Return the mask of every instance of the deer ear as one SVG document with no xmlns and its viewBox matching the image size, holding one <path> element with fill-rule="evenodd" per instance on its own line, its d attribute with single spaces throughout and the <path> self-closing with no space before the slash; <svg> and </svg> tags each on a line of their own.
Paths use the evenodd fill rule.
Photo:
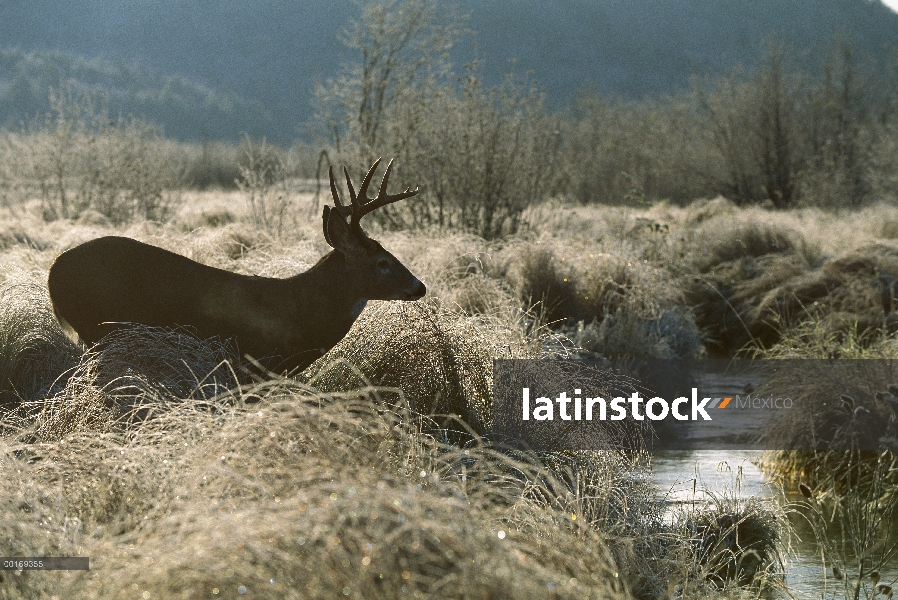
<svg viewBox="0 0 898 600">
<path fill-rule="evenodd" d="M 348 256 L 360 255 L 365 253 L 365 248 L 363 244 L 352 231 L 346 221 L 337 209 L 333 209 L 326 213 L 325 236 L 327 241 L 335 250 L 339 251 Z"/>
<path fill-rule="evenodd" d="M 323 231 L 326 242 L 332 247 L 334 247 L 333 243 L 332 243 L 328 233 L 328 222 L 330 207 L 325 205 L 323 209 Z"/>
</svg>

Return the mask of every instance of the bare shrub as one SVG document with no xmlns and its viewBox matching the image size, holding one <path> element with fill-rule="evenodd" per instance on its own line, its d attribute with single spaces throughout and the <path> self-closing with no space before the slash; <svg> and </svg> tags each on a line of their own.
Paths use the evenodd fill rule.
<svg viewBox="0 0 898 600">
<path fill-rule="evenodd" d="M 64 88 L 51 94 L 51 111 L 41 118 L 34 119 L 22 132 L 6 134 L 4 153 L 13 160 L 12 177 L 16 183 L 20 200 L 35 196 L 42 200 L 45 220 L 74 219 L 87 209 L 96 210 L 117 224 L 137 218 L 162 221 L 170 217 L 181 199 L 176 191 L 182 182 L 176 153 L 157 128 L 138 118 L 131 117 L 115 120 L 109 117 L 101 97 L 79 94 Z"/>
<path fill-rule="evenodd" d="M 358 61 L 345 63 L 339 77 L 327 80 L 315 90 L 322 120 L 326 123 L 338 153 L 344 152 L 344 143 L 354 139 L 365 153 L 377 148 L 384 129 L 392 119 L 395 106 L 409 98 L 420 98 L 434 82 L 436 75 L 445 68 L 444 57 L 463 30 L 463 18 L 457 14 L 454 5 L 433 0 L 379 0 L 363 4 L 360 17 L 349 24 L 341 40 L 349 48 L 360 55 Z M 364 156 L 360 163 L 370 164 L 370 156 Z"/>
<path fill-rule="evenodd" d="M 797 179 L 803 157 L 798 147 L 801 142 L 799 124 L 799 92 L 801 80 L 785 63 L 785 50 L 780 47 L 771 48 L 763 67 L 747 81 L 740 81 L 739 75 L 730 75 L 718 83 L 711 94 L 699 92 L 699 98 L 713 132 L 713 143 L 723 163 L 718 183 L 724 194 L 740 202 L 756 202 L 769 199 L 779 209 L 795 203 L 797 192 Z"/>
<path fill-rule="evenodd" d="M 554 190 L 560 143 L 560 119 L 549 115 L 536 88 L 510 77 L 502 86 L 484 90 L 476 63 L 466 66 L 464 75 L 454 78 L 442 58 L 459 34 L 462 19 L 450 11 L 444 16 L 432 0 L 405 0 L 401 2 L 375 2 L 365 6 L 362 18 L 351 27 L 345 43 L 361 54 L 361 62 L 346 64 L 343 75 L 316 90 L 323 117 L 329 124 L 337 160 L 361 167 L 368 164 L 372 155 L 396 157 L 401 177 L 419 182 L 424 191 L 414 202 L 391 206 L 374 215 L 375 220 L 388 227 L 442 227 L 471 231 L 489 240 L 518 231 L 525 207 Z"/>
<path fill-rule="evenodd" d="M 687 95 L 637 102 L 607 99 L 595 93 L 580 96 L 563 124 L 563 158 L 557 167 L 563 171 L 563 188 L 571 198 L 581 203 L 640 205 L 662 199 L 683 203 L 709 192 L 709 178 L 713 173 L 714 159 L 710 157 L 708 135 L 693 106 L 694 100 Z"/>
<path fill-rule="evenodd" d="M 874 197 L 878 200 L 893 203 L 898 201 L 898 122 L 894 118 L 884 125 L 872 150 L 872 164 L 870 170 L 866 172 L 871 178 L 871 183 Z"/>
<path fill-rule="evenodd" d="M 246 136 L 241 147 L 239 160 L 240 166 L 240 175 L 237 181 L 238 188 L 245 196 L 250 208 L 250 217 L 253 224 L 274 237 L 282 235 L 285 225 L 290 225 L 290 218 L 295 217 L 292 213 L 293 203 L 290 187 L 287 180 L 288 174 L 287 166 L 277 149 L 264 142 L 255 143 Z"/>
<path fill-rule="evenodd" d="M 414 174 L 421 173 L 427 194 L 426 202 L 409 203 L 402 208 L 411 213 L 399 222 L 415 226 L 434 225 L 473 232 L 489 240 L 517 232 L 521 226 L 523 213 L 530 204 L 542 200 L 557 188 L 561 141 L 559 118 L 546 114 L 542 96 L 535 88 L 529 88 L 510 78 L 499 88 L 484 90 L 473 65 L 466 75 L 464 84 L 459 91 L 448 87 L 433 93 L 428 102 L 398 106 L 396 127 L 409 121 L 411 111 L 421 122 L 418 131 L 400 144 L 393 143 Z"/>
<path fill-rule="evenodd" d="M 522 215 L 530 204 L 545 197 L 556 186 L 560 141 L 558 118 L 546 115 L 541 94 L 510 81 L 498 88 L 484 91 L 475 71 L 470 71 L 461 90 L 444 85 L 421 96 L 395 102 L 381 127 L 378 144 L 370 149 L 359 147 L 345 155 L 349 161 L 359 165 L 363 159 L 354 157 L 365 152 L 395 156 L 402 172 L 414 174 L 411 179 L 418 182 L 425 192 L 413 202 L 387 207 L 374 216 L 382 225 L 393 228 L 424 228 L 434 226 L 473 232 L 487 239 L 493 239 L 517 232 L 522 225 Z"/>
<path fill-rule="evenodd" d="M 823 75 L 810 90 L 803 113 L 806 142 L 805 169 L 801 180 L 802 194 L 808 203 L 820 206 L 857 206 L 869 201 L 882 187 L 874 167 L 877 148 L 881 143 L 895 110 L 894 99 L 888 100 L 890 92 L 884 83 L 879 83 L 881 74 L 863 63 L 849 42 L 838 40 L 825 65 Z"/>
<path fill-rule="evenodd" d="M 746 81 L 733 74 L 719 82 L 710 94 L 701 94 L 706 114 L 713 128 L 715 146 L 724 165 L 720 182 L 724 194 L 739 201 L 752 202 L 768 200 L 778 209 L 798 203 L 821 206 L 859 206 L 889 188 L 874 167 L 881 148 L 888 144 L 888 133 L 894 116 L 893 91 L 886 85 L 876 84 L 870 68 L 857 59 L 851 45 L 838 39 L 819 79 L 788 66 L 783 47 L 772 48 L 764 66 Z"/>
<path fill-rule="evenodd" d="M 236 183 L 241 174 L 241 165 L 238 160 L 239 150 L 236 145 L 215 141 L 204 140 L 200 145 L 193 144 L 183 147 L 185 164 L 184 181 L 187 186 L 203 190 L 212 188 L 231 189 L 236 187 Z"/>
<path fill-rule="evenodd" d="M 763 63 L 753 72 L 740 69 L 712 81 L 697 81 L 690 93 L 640 101 L 609 100 L 595 93 L 581 97 L 564 123 L 564 191 L 577 201 L 619 204 L 651 203 L 665 198 L 682 204 L 697 197 L 723 195 L 737 203 L 767 203 L 779 209 L 794 206 L 854 206 L 895 196 L 895 79 L 881 72 L 894 73 L 895 63 L 873 69 L 873 60 L 857 56 L 851 45 L 837 38 L 820 75 L 800 69 L 784 47 L 773 42 Z"/>
</svg>

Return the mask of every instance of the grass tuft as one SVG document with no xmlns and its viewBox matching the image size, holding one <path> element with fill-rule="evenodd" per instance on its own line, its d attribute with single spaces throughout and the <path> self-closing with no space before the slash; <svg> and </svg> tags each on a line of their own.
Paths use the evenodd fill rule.
<svg viewBox="0 0 898 600">
<path fill-rule="evenodd" d="M 21 402 L 39 399 L 51 394 L 60 384 L 56 379 L 76 364 L 81 351 L 65 335 L 59 327 L 52 312 L 45 287 L 30 283 L 20 283 L 0 286 L 0 408 L 8 409 Z"/>
</svg>

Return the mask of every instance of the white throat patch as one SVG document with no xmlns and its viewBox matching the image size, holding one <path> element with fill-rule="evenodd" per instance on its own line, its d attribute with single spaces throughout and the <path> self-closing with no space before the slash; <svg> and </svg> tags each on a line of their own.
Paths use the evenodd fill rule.
<svg viewBox="0 0 898 600">
<path fill-rule="evenodd" d="M 365 308 L 367 303 L 367 299 L 362 299 L 352 305 L 350 314 L 352 321 L 356 320 Z"/>
</svg>

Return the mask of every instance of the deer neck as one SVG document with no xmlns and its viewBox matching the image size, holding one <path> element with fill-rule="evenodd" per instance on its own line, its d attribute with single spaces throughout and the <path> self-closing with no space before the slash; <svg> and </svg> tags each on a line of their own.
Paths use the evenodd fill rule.
<svg viewBox="0 0 898 600">
<path fill-rule="evenodd" d="M 288 280 L 294 287 L 294 294 L 303 313 L 300 318 L 310 329 L 314 338 L 321 341 L 321 348 L 330 348 L 345 335 L 366 306 L 368 300 L 360 282 L 349 273 L 344 255 L 337 251 L 332 251 L 316 263 L 312 268 Z"/>
</svg>

